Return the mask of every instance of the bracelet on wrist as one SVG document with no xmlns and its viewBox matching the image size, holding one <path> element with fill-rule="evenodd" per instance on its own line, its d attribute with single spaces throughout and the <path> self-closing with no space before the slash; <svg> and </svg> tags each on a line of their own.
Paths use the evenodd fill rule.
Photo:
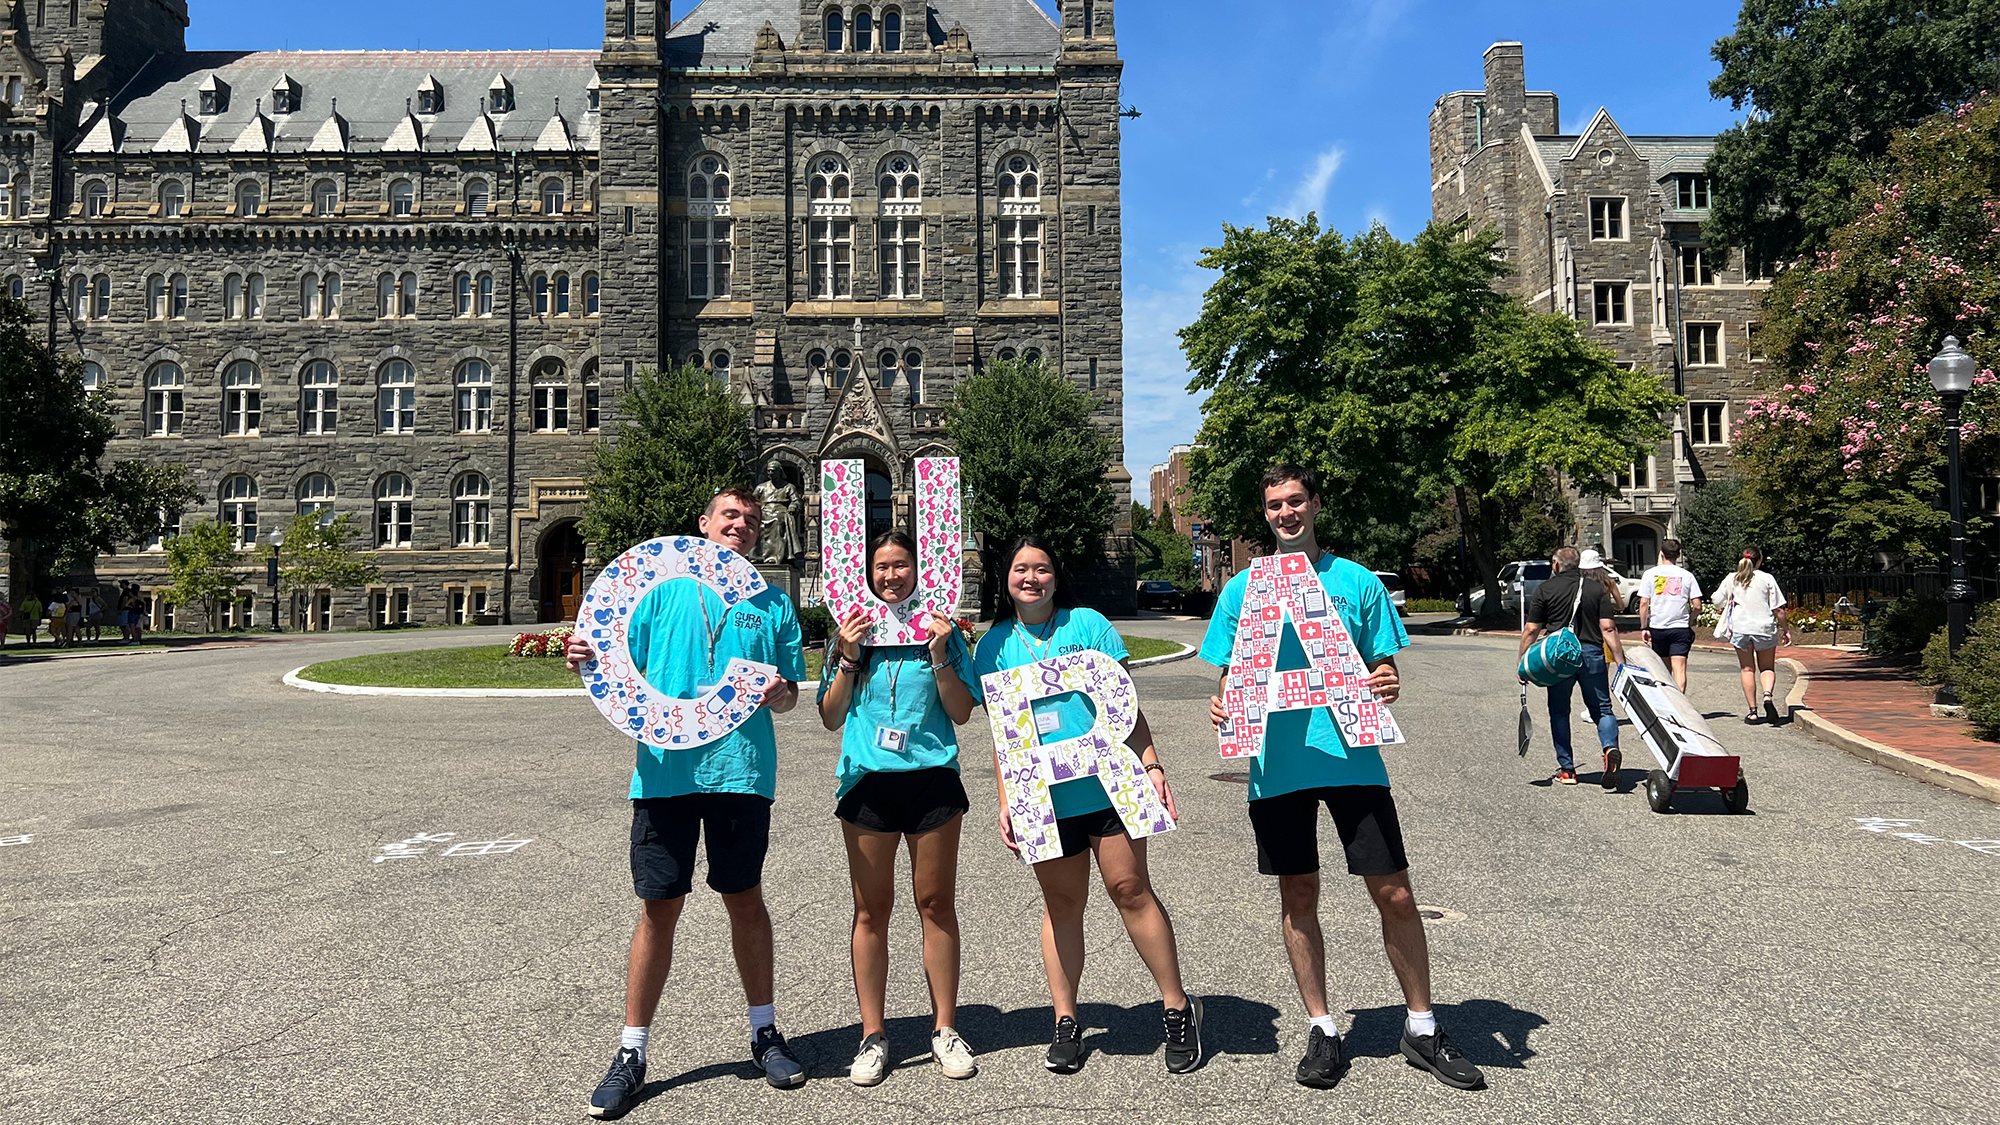
<svg viewBox="0 0 2000 1125">
<path fill-rule="evenodd" d="M 860 662 L 841 657 L 838 662 L 838 670 L 851 675 L 859 673 L 861 667 Z"/>
<path fill-rule="evenodd" d="M 1146 763 L 1144 767 L 1147 772 L 1158 770 L 1163 777 L 1165 773 L 1164 767 L 1158 762 Z"/>
</svg>

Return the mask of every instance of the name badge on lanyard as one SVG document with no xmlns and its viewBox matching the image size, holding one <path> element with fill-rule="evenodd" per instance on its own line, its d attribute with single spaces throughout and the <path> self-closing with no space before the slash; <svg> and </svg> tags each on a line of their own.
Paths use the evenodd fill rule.
<svg viewBox="0 0 2000 1125">
<path fill-rule="evenodd" d="M 888 727 L 878 727 L 875 737 L 875 744 L 878 749 L 899 755 L 907 753 L 909 731 Z"/>
</svg>

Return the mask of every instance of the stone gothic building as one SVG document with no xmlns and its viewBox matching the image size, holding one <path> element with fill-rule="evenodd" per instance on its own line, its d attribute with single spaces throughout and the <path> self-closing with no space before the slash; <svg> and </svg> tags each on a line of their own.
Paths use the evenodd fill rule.
<svg viewBox="0 0 2000 1125">
<path fill-rule="evenodd" d="M 908 525 L 912 459 L 947 449 L 941 421 L 955 385 L 995 358 L 1040 356 L 1099 399 L 1099 422 L 1123 450 L 1119 74 L 1113 0 L 1065 0 L 1058 23 L 1028 0 L 707 0 L 676 17 L 669 0 L 607 0 L 602 52 L 187 52 L 186 0 L 15 0 L 0 44 L 0 275 L 112 399 L 120 428 L 110 456 L 186 463 L 205 497 L 188 518 L 219 518 L 266 556 L 269 532 L 299 513 L 352 513 L 385 577 L 367 592 L 293 592 L 282 624 L 301 628 L 572 617 L 589 561 L 576 529 L 593 448 L 616 428 L 619 398 L 642 368 L 698 362 L 752 408 L 756 475 L 771 465 L 806 494 L 805 581 L 816 571 L 817 461 L 828 456 L 865 459 L 875 522 Z M 1119 524 L 1093 582 L 1097 605 L 1130 605 L 1129 474 L 1113 465 Z M 157 542 L 99 559 L 98 580 L 166 584 Z M 269 624 L 260 572 L 230 611 L 230 624 Z M 154 625 L 169 625 L 171 608 L 154 598 Z"/>
<path fill-rule="evenodd" d="M 1711 136 L 1629 136 L 1603 108 L 1575 135 L 1562 132 L 1557 94 L 1527 90 L 1522 44 L 1503 41 L 1485 52 L 1485 89 L 1450 93 L 1437 100 L 1430 117 L 1433 219 L 1470 219 L 1474 227 L 1496 227 L 1513 270 L 1507 286 L 1531 305 L 1578 319 L 1588 337 L 1612 350 L 1628 367 L 1653 372 L 1690 401 L 1671 421 L 1674 437 L 1617 477 L 1617 497 L 1578 501 L 1583 543 L 1601 545 L 1635 573 L 1654 562 L 1659 539 L 1672 535 L 1687 491 L 1709 479 L 1733 473 L 1731 446 L 1735 407 L 1751 395 L 1762 359 L 1757 344 L 1759 309 L 1770 284 L 1764 270 L 1729 247 L 1704 245 L 1700 229 L 1709 212 Z"/>
</svg>

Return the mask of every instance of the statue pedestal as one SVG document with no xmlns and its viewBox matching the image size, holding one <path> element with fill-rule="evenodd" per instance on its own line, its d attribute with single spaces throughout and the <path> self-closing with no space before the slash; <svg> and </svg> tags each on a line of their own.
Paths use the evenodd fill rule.
<svg viewBox="0 0 2000 1125">
<path fill-rule="evenodd" d="M 754 564 L 758 572 L 770 586 L 781 591 L 797 605 L 800 591 L 800 578 L 797 566 L 777 563 L 758 562 Z"/>
</svg>

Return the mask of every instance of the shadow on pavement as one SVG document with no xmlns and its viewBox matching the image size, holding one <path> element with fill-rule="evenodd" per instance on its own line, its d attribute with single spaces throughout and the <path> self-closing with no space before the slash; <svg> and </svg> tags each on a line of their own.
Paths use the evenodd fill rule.
<svg viewBox="0 0 2000 1125">
<path fill-rule="evenodd" d="M 1524 1068 L 1526 1061 L 1539 1054 L 1528 1044 L 1531 1033 L 1550 1024 L 1544 1016 L 1497 1000 L 1481 999 L 1452 1004 L 1437 1004 L 1435 1010 L 1440 1026 L 1473 1064 L 1482 1067 Z M 1406 1009 L 1399 1005 L 1351 1010 L 1353 1026 L 1344 1038 L 1348 1057 L 1398 1057 Z"/>
</svg>

